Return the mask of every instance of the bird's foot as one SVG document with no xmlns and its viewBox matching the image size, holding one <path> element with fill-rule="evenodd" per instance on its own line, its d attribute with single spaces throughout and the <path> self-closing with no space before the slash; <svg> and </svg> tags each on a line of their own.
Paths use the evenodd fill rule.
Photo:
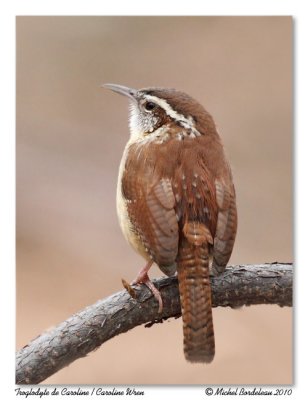
<svg viewBox="0 0 308 400">
<path fill-rule="evenodd" d="M 148 275 L 148 272 L 153 263 L 154 262 L 150 261 L 142 268 L 133 282 L 131 282 L 131 285 L 145 284 L 151 291 L 156 299 L 158 301 L 159 305 L 158 313 L 161 313 L 163 308 L 163 304 L 161 295 L 159 291 L 154 285 L 150 279 Z"/>
</svg>

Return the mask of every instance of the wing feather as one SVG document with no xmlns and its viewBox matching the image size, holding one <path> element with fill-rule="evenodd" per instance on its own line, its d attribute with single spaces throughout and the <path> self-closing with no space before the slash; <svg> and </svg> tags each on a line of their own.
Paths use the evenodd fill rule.
<svg viewBox="0 0 308 400">
<path fill-rule="evenodd" d="M 237 227 L 237 215 L 234 186 L 230 187 L 220 181 L 216 180 L 215 184 L 216 190 L 216 195 L 217 203 L 219 207 L 218 214 L 216 232 L 214 239 L 213 264 L 213 273 L 218 274 L 223 272 L 230 258 L 233 248 Z"/>
</svg>

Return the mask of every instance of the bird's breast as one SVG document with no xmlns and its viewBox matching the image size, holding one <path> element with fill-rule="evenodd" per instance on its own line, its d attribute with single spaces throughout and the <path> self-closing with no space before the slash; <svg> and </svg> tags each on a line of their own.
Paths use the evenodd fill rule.
<svg viewBox="0 0 308 400">
<path fill-rule="evenodd" d="M 128 157 L 130 156 L 131 144 L 132 143 L 128 142 L 124 150 L 120 164 L 117 185 L 117 193 L 116 197 L 117 213 L 120 227 L 124 236 L 127 241 L 133 248 L 136 252 L 142 256 L 147 260 L 150 259 L 149 255 L 142 241 L 137 232 L 130 214 L 128 210 L 129 203 L 134 200 L 127 199 L 123 194 L 124 190 L 123 189 L 124 175 L 126 172 L 126 166 Z"/>
</svg>

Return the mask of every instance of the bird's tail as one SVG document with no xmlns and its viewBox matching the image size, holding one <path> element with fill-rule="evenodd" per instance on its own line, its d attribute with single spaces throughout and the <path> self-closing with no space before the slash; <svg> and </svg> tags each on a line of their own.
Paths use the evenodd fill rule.
<svg viewBox="0 0 308 400">
<path fill-rule="evenodd" d="M 209 268 L 209 244 L 213 243 L 212 237 L 209 231 L 204 224 L 194 221 L 185 223 L 183 231 L 183 236 L 180 245 L 178 260 L 178 275 L 181 303 L 183 323 L 184 343 L 184 353 L 187 360 L 191 362 L 202 362 L 209 363 L 213 360 L 215 352 L 215 344 L 212 314 L 211 291 Z"/>
</svg>

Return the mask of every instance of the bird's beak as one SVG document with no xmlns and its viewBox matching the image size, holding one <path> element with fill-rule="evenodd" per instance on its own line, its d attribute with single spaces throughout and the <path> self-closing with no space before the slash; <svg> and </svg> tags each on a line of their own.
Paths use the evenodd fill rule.
<svg viewBox="0 0 308 400">
<path fill-rule="evenodd" d="M 111 84 L 107 83 L 107 84 L 102 85 L 102 87 L 109 89 L 115 92 L 128 97 L 133 100 L 136 101 L 136 97 L 137 91 L 136 89 L 126 87 L 121 85 L 115 84 Z"/>
</svg>

